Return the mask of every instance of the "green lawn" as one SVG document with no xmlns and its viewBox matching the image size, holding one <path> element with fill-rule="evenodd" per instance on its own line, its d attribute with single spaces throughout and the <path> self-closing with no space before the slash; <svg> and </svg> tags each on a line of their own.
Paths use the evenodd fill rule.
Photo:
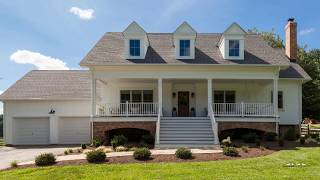
<svg viewBox="0 0 320 180">
<path fill-rule="evenodd" d="M 5 179 L 92 179 L 319 179 L 320 175 L 320 147 L 315 148 L 300 148 L 297 150 L 289 150 L 281 151 L 265 157 L 237 160 L 202 162 L 174 163 L 155 163 L 149 164 L 143 163 L 137 164 L 91 165 L 68 166 L 60 167 L 56 167 L 34 168 L 5 171 L 0 172 L 0 178 Z M 303 163 L 307 165 L 303 167 L 287 167 L 284 165 L 290 162 L 295 163 Z"/>
<path fill-rule="evenodd" d="M 4 142 L 2 137 L 0 137 L 0 147 L 3 146 L 4 146 Z"/>
</svg>

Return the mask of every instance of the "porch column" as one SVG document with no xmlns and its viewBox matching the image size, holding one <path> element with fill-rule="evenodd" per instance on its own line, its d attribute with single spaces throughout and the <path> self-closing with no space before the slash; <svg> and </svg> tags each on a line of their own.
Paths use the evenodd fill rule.
<svg viewBox="0 0 320 180">
<path fill-rule="evenodd" d="M 159 107 L 159 112 L 161 116 L 163 115 L 162 112 L 162 78 L 159 78 L 158 81 L 158 107 L 159 105 L 158 109 Z"/>
<path fill-rule="evenodd" d="M 96 115 L 96 79 L 95 79 L 93 71 L 90 72 L 92 72 L 92 76 L 91 81 L 92 79 L 91 87 L 92 85 L 91 90 L 91 101 L 92 105 L 90 118 L 91 124 L 91 140 L 93 140 L 93 124 L 94 118 Z"/>
<path fill-rule="evenodd" d="M 208 114 L 209 112 L 209 108 L 212 108 L 212 79 L 208 79 L 208 104 L 207 109 L 208 107 Z"/>
<path fill-rule="evenodd" d="M 274 116 L 276 120 L 276 132 L 279 133 L 279 129 L 278 126 L 279 122 L 277 121 L 279 121 L 278 110 L 278 78 L 276 75 L 273 80 L 273 98 L 272 96 L 273 100 L 274 112 Z"/>
</svg>

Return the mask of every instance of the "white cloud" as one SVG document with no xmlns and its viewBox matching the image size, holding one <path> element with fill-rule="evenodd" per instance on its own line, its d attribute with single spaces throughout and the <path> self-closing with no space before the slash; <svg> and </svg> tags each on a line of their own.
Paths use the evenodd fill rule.
<svg viewBox="0 0 320 180">
<path fill-rule="evenodd" d="M 313 28 L 306 28 L 308 29 L 303 29 L 299 31 L 299 35 L 301 35 L 301 36 L 309 34 L 315 31 L 315 29 Z"/>
<path fill-rule="evenodd" d="M 164 10 L 163 13 L 164 16 L 168 16 L 167 17 L 179 12 L 186 10 L 192 7 L 195 2 L 195 0 L 172 0 L 168 1 L 170 2 Z"/>
<path fill-rule="evenodd" d="M 10 58 L 11 60 L 19 64 L 31 64 L 37 67 L 37 69 L 42 70 L 69 70 L 69 68 L 67 67 L 65 62 L 59 59 L 53 58 L 52 57 L 43 55 L 37 52 L 34 52 L 26 50 L 19 50 L 15 52 L 10 56 Z"/>
<path fill-rule="evenodd" d="M 94 10 L 92 9 L 81 9 L 77 7 L 71 7 L 69 11 L 69 12 L 74 14 L 78 16 L 79 16 L 80 19 L 87 20 L 91 20 L 93 17 Z"/>
</svg>

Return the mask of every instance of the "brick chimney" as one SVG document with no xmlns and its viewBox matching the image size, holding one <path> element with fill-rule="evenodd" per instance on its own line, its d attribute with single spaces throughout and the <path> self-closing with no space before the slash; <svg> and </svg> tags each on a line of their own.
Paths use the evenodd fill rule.
<svg viewBox="0 0 320 180">
<path fill-rule="evenodd" d="M 292 62 L 296 62 L 297 58 L 297 24 L 294 19 L 295 18 L 289 18 L 288 21 L 287 25 L 285 27 L 285 52 L 287 56 Z"/>
</svg>

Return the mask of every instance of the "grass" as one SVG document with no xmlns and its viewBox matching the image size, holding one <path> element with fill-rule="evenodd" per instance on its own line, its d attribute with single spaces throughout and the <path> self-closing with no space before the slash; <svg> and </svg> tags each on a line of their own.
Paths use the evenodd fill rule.
<svg viewBox="0 0 320 180">
<path fill-rule="evenodd" d="M 320 175 L 320 147 L 315 147 L 311 148 L 299 148 L 295 150 L 284 150 L 268 156 L 250 159 L 228 160 L 222 161 L 200 162 L 170 163 L 150 163 L 128 164 L 95 164 L 72 166 L 49 167 L 37 168 L 19 169 L 0 172 L 0 179 L 319 179 Z M 303 163 L 307 165 L 303 167 L 286 167 L 286 163 Z"/>
<path fill-rule="evenodd" d="M 1 136 L 0 138 L 0 147 L 5 145 L 4 142 L 3 138 Z"/>
</svg>

